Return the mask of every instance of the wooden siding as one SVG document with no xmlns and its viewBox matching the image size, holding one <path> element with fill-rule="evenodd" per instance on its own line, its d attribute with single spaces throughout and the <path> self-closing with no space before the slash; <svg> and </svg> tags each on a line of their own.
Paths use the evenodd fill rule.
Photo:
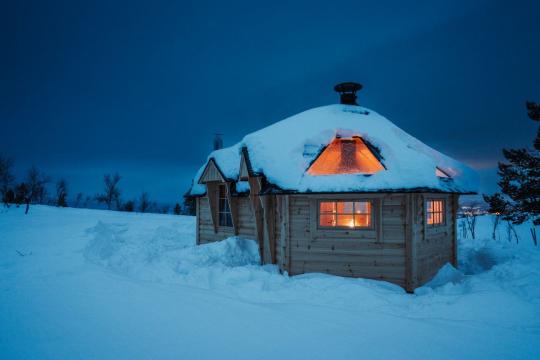
<svg viewBox="0 0 540 360">
<path fill-rule="evenodd" d="M 445 194 L 422 194 L 418 199 L 418 205 L 421 209 L 422 216 L 417 217 L 421 223 L 416 241 L 416 260 L 417 272 L 416 285 L 420 286 L 430 280 L 444 264 L 448 263 L 455 264 L 455 216 L 457 204 L 457 195 Z M 443 225 L 431 226 L 426 224 L 426 202 L 431 199 L 436 200 L 443 199 L 445 208 L 444 215 L 445 220 Z"/>
<path fill-rule="evenodd" d="M 235 197 L 233 201 L 237 220 L 235 224 L 237 234 L 242 237 L 257 240 L 257 229 L 253 206 L 259 199 L 271 205 L 267 211 L 272 211 L 265 226 L 273 232 L 274 239 L 271 243 L 274 259 L 280 270 L 293 275 L 311 272 L 321 272 L 341 276 L 360 277 L 384 280 L 400 285 L 410 291 L 430 280 L 437 271 L 447 262 L 455 264 L 457 257 L 455 219 L 459 195 L 441 194 L 368 194 L 364 195 L 338 194 L 334 195 L 274 195 L 271 199 L 243 197 Z M 373 202 L 373 227 L 365 230 L 331 229 L 319 229 L 317 205 L 320 199 L 344 200 L 357 199 L 367 199 Z M 197 243 L 203 244 L 224 239 L 235 234 L 232 227 L 218 227 L 214 231 L 208 197 L 197 198 Z M 425 207 L 427 199 L 445 199 L 445 224 L 437 227 L 425 226 Z"/>
<path fill-rule="evenodd" d="M 256 232 L 254 219 L 249 198 L 247 197 L 237 197 L 238 225 L 239 228 L 238 235 L 245 238 L 256 240 Z"/>
<path fill-rule="evenodd" d="M 203 244 L 221 240 L 234 235 L 234 229 L 231 227 L 227 227 L 217 226 L 217 232 L 214 232 L 209 203 L 207 197 L 201 197 L 197 199 L 197 244 Z M 256 239 L 255 230 L 255 225 L 250 202 L 248 197 L 235 197 L 234 200 L 237 219 L 237 228 L 238 236 L 250 239 Z"/>
<path fill-rule="evenodd" d="M 222 175 L 220 171 L 215 163 L 213 159 L 210 159 L 207 164 L 199 180 L 199 183 L 206 183 L 212 181 L 224 182 L 225 180 Z"/>
<path fill-rule="evenodd" d="M 299 274 L 309 272 L 322 272 L 342 276 L 361 277 L 386 280 L 404 286 L 405 282 L 405 196 L 400 194 L 384 195 L 347 195 L 289 195 L 290 221 L 290 275 Z M 374 227 L 368 230 L 326 229 L 319 229 L 317 217 L 317 201 L 324 198 L 337 200 L 344 199 L 370 199 L 373 203 L 373 215 Z"/>
<path fill-rule="evenodd" d="M 249 178 L 249 173 L 247 164 L 244 153 L 243 155 L 242 153 L 241 160 L 239 174 L 240 181 L 241 180 L 248 180 Z"/>
<path fill-rule="evenodd" d="M 276 262 L 279 268 L 283 272 L 289 272 L 289 231 L 289 195 L 278 195 L 276 198 L 275 232 L 276 240 Z"/>
<path fill-rule="evenodd" d="M 225 239 L 226 238 L 234 235 L 234 231 L 233 227 L 229 227 L 217 226 L 215 230 L 213 223 L 208 197 L 200 197 L 197 201 L 198 204 L 197 208 L 198 220 L 197 218 L 198 234 L 198 244 L 204 244 Z"/>
</svg>

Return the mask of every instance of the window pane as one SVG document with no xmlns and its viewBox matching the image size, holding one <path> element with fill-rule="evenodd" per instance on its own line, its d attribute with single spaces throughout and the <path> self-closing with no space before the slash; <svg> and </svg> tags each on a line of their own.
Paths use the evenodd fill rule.
<svg viewBox="0 0 540 360">
<path fill-rule="evenodd" d="M 353 215 L 338 215 L 337 218 L 337 225 L 341 227 L 354 227 L 354 219 Z"/>
<path fill-rule="evenodd" d="M 367 214 L 371 213 L 371 203 L 367 201 L 364 201 L 360 202 L 355 202 L 355 213 L 360 214 Z"/>
<path fill-rule="evenodd" d="M 227 204 L 227 200 L 225 199 L 219 199 L 219 211 L 222 212 L 226 210 Z"/>
<path fill-rule="evenodd" d="M 426 223 L 429 225 L 437 225 L 444 224 L 444 214 L 445 208 L 444 210 L 445 205 L 443 200 L 428 200 L 426 204 Z"/>
<path fill-rule="evenodd" d="M 335 221 L 335 215 L 327 215 L 321 214 L 320 217 L 320 226 L 326 226 L 331 227 L 335 226 L 336 222 Z"/>
<path fill-rule="evenodd" d="M 426 213 L 430 213 L 433 212 L 433 201 L 427 201 L 427 204 Z"/>
<path fill-rule="evenodd" d="M 338 202 L 337 205 L 337 213 L 340 214 L 352 214 L 353 212 L 353 202 Z"/>
<path fill-rule="evenodd" d="M 224 213 L 219 213 L 219 225 L 222 226 L 226 226 L 226 222 L 225 215 Z"/>
<path fill-rule="evenodd" d="M 335 212 L 335 202 L 320 202 L 320 213 L 331 213 Z"/>
<path fill-rule="evenodd" d="M 355 226 L 358 227 L 370 227 L 371 225 L 371 216 L 369 215 L 356 215 L 354 216 L 355 220 Z"/>
</svg>

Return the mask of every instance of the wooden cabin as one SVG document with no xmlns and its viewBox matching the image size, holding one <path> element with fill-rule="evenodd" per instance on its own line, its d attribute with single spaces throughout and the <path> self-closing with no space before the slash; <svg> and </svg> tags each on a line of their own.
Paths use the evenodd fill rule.
<svg viewBox="0 0 540 360">
<path fill-rule="evenodd" d="M 457 264 L 456 215 L 460 194 L 474 193 L 476 189 L 476 174 L 464 165 L 436 151 L 407 134 L 381 115 L 356 104 L 356 92 L 362 86 L 346 82 L 335 87 L 341 95 L 341 104 L 320 107 L 303 112 L 248 135 L 239 144 L 212 152 L 195 177 L 190 195 L 196 198 L 196 237 L 199 245 L 235 236 L 256 240 L 259 245 L 261 260 L 263 264 L 276 264 L 283 273 L 294 275 L 312 272 L 321 272 L 340 276 L 359 277 L 388 281 L 401 286 L 410 292 L 430 280 L 445 263 Z"/>
</svg>

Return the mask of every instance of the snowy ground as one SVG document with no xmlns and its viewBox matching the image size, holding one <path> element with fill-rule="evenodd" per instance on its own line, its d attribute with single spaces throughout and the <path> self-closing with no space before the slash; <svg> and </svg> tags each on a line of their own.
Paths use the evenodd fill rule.
<svg viewBox="0 0 540 360">
<path fill-rule="evenodd" d="M 217 359 L 429 359 L 540 359 L 540 250 L 532 247 L 528 227 L 517 228 L 521 243 L 508 242 L 505 225 L 501 226 L 496 240 L 491 240 L 491 218 L 479 219 L 479 240 L 461 240 L 459 271 L 447 266 L 432 283 L 411 295 L 388 283 L 358 279 L 350 279 L 314 274 L 289 278 L 279 274 L 273 266 L 258 266 L 256 247 L 253 241 L 234 239 L 199 247 L 194 247 L 194 218 L 173 216 L 34 206 L 26 217 L 21 209 L 0 210 L 0 359 Z"/>
</svg>

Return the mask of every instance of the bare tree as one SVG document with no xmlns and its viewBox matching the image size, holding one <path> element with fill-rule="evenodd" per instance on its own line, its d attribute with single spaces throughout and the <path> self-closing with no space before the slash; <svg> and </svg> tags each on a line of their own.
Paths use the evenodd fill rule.
<svg viewBox="0 0 540 360">
<path fill-rule="evenodd" d="M 492 215 L 492 221 L 493 225 L 492 232 L 492 239 L 495 240 L 496 240 L 496 231 L 500 222 L 500 214 L 498 213 L 496 213 Z"/>
<path fill-rule="evenodd" d="M 61 179 L 57 182 L 56 187 L 56 206 L 63 207 L 68 207 L 67 202 L 68 190 L 67 183 L 65 179 Z"/>
<path fill-rule="evenodd" d="M 512 234 L 513 234 L 516 240 L 516 243 L 519 244 L 519 238 L 515 229 L 512 222 L 511 221 L 507 221 L 507 237 L 509 242 L 511 242 L 512 238 Z"/>
<path fill-rule="evenodd" d="M 74 205 L 74 207 L 78 208 L 81 204 L 82 199 L 83 197 L 83 193 L 81 192 L 79 192 L 76 197 Z"/>
<path fill-rule="evenodd" d="M 176 215 L 180 215 L 181 213 L 181 207 L 179 203 L 176 203 L 174 208 L 173 213 Z"/>
<path fill-rule="evenodd" d="M 468 235 L 466 220 L 465 222 L 465 218 L 461 218 L 459 222 L 459 225 L 462 236 L 463 239 L 467 239 L 467 233 Z"/>
<path fill-rule="evenodd" d="M 13 194 L 11 187 L 15 178 L 12 172 L 13 160 L 4 156 L 0 155 L 0 194 L 2 198 L 2 201 L 6 207 L 9 207 L 10 200 L 13 201 L 11 194 Z"/>
<path fill-rule="evenodd" d="M 28 186 L 23 181 L 22 183 L 18 184 L 15 189 L 15 202 L 17 205 L 17 207 L 21 205 L 25 202 L 28 195 Z"/>
<path fill-rule="evenodd" d="M 464 206 L 463 208 L 463 212 L 466 224 L 468 229 L 471 234 L 472 239 L 475 239 L 476 224 L 477 218 L 480 213 L 480 208 L 478 204 L 477 203 L 473 203 L 468 206 Z"/>
<path fill-rule="evenodd" d="M 37 200 L 41 201 L 44 199 L 46 192 L 45 185 L 51 180 L 41 172 L 33 165 L 28 171 L 25 183 L 26 189 L 26 196 L 25 201 L 26 205 L 25 214 L 27 214 L 29 210 L 30 204 Z"/>
<path fill-rule="evenodd" d="M 149 209 L 151 205 L 151 203 L 149 199 L 148 193 L 144 192 L 143 192 L 140 197 L 139 200 L 139 211 L 142 213 L 147 212 Z"/>
<path fill-rule="evenodd" d="M 135 209 L 135 202 L 133 200 L 129 200 L 123 204 L 122 209 L 124 211 L 129 212 L 133 212 Z"/>
<path fill-rule="evenodd" d="M 107 208 L 110 210 L 112 207 L 113 203 L 115 203 L 118 210 L 119 209 L 120 201 L 120 191 L 118 185 L 119 181 L 121 180 L 121 176 L 117 173 L 113 175 L 108 174 L 104 175 L 104 193 L 96 195 L 96 199 L 98 202 L 106 204 Z"/>
</svg>

